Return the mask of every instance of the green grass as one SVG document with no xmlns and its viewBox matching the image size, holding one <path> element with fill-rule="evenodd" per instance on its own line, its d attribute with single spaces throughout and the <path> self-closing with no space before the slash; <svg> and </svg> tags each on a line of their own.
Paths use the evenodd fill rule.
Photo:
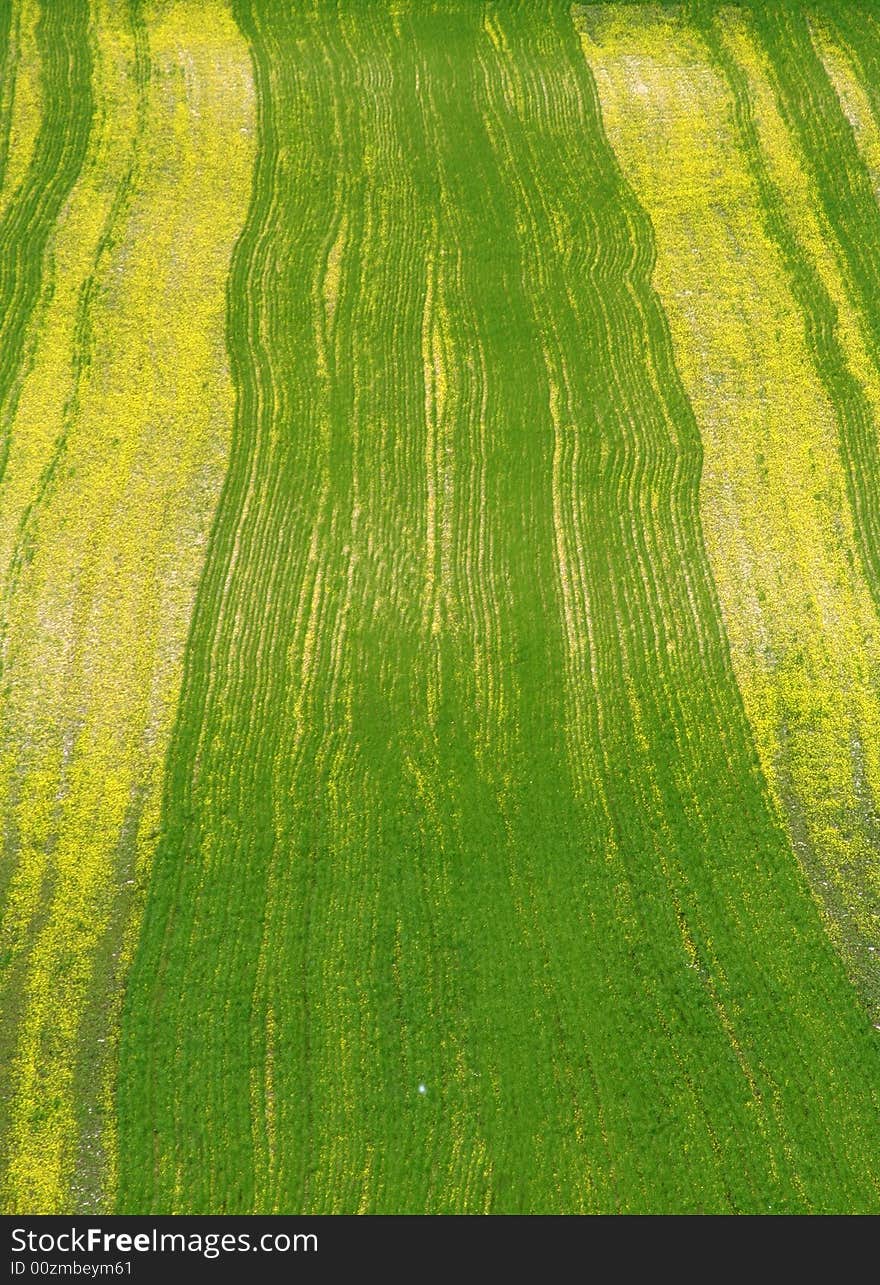
<svg viewBox="0 0 880 1285">
<path fill-rule="evenodd" d="M 233 453 L 194 616 L 149 895 L 125 1005 L 118 1090 L 121 1210 L 134 1211 L 877 1210 L 878 1049 L 768 799 L 732 672 L 698 522 L 700 435 L 676 372 L 666 322 L 651 287 L 653 235 L 603 136 L 597 97 L 567 6 L 560 4 L 358 4 L 236 7 L 253 52 L 261 129 L 252 207 L 229 280 L 229 341 L 239 398 Z"/>
<path fill-rule="evenodd" d="M 0 1199 L 8 1212 L 880 1212 L 880 1039 L 863 1001 L 876 999 L 874 746 L 880 557 L 877 424 L 880 401 L 880 214 L 867 161 L 809 32 L 819 13 L 879 119 L 880 24 L 858 4 L 579 6 L 550 0 L 0 0 L 0 787 L 4 816 L 0 948 Z M 719 122 L 717 172 L 665 167 L 631 123 L 653 110 L 669 155 Z M 753 620 L 743 576 L 775 620 Z M 724 396 L 740 418 L 725 438 Z"/>
</svg>

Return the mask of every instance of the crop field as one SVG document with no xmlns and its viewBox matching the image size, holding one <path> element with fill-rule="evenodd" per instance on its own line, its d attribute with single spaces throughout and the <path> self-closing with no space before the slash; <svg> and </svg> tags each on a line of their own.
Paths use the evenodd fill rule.
<svg viewBox="0 0 880 1285">
<path fill-rule="evenodd" d="M 581 4 L 533 0 L 0 0 L 0 1209 L 20 1213 L 880 1213 L 880 12 L 865 0 Z"/>
</svg>

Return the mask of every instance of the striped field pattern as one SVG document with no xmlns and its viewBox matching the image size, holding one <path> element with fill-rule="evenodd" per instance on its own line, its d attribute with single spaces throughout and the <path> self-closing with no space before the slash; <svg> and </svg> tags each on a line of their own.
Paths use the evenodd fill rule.
<svg viewBox="0 0 880 1285">
<path fill-rule="evenodd" d="M 0 1199 L 6 1212 L 880 1212 L 880 22 L 864 3 L 594 4 L 524 0 L 0 0 L 0 789 L 4 820 L 0 934 Z"/>
</svg>

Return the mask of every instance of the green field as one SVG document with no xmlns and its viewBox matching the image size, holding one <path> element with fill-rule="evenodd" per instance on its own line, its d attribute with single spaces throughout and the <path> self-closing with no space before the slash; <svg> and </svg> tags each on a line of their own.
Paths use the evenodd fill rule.
<svg viewBox="0 0 880 1285">
<path fill-rule="evenodd" d="M 578 4 L 525 0 L 0 0 L 0 788 L 5 823 L 0 934 L 0 1201 L 5 1212 L 225 1213 L 880 1212 L 880 19 L 867 4 Z"/>
</svg>

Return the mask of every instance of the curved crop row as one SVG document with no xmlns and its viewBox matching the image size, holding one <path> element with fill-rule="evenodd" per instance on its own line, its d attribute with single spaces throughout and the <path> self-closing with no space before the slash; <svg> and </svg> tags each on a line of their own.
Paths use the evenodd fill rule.
<svg viewBox="0 0 880 1285">
<path fill-rule="evenodd" d="M 247 198 L 251 156 L 250 81 L 246 50 L 224 6 L 202 6 L 202 25 L 193 26 L 191 5 L 120 5 L 108 0 L 90 5 L 91 87 L 96 113 L 85 162 L 46 250 L 55 286 L 44 304 L 12 418 L 0 521 L 4 672 L 2 758 L 8 877 L 2 930 L 5 1100 L 3 1202 L 10 1209 L 46 1212 L 105 1206 L 115 1184 L 116 1154 L 112 1090 L 121 988 L 155 836 L 161 772 L 179 680 L 183 648 L 209 525 L 224 470 L 233 408 L 223 336 L 227 266 Z"/>
<path fill-rule="evenodd" d="M 707 448 L 700 495 L 701 514 L 739 682 L 768 781 L 833 935 L 865 997 L 876 1009 L 878 986 L 874 954 L 880 897 L 876 873 L 878 762 L 880 623 L 864 574 L 868 563 L 863 529 L 849 510 L 870 471 L 880 397 L 876 370 L 861 345 L 858 320 L 825 249 L 808 185 L 746 27 L 730 10 L 694 25 L 652 13 L 639 23 L 609 5 L 600 32 L 584 46 L 601 82 L 604 114 L 618 155 L 654 223 L 660 250 L 655 281 L 671 323 L 677 357 Z"/>
<path fill-rule="evenodd" d="M 4 4 L 2 20 L 2 81 L 0 85 L 0 220 L 28 175 L 41 125 L 44 94 L 42 59 L 38 35 L 41 14 L 39 0 L 19 0 L 14 4 Z"/>
<path fill-rule="evenodd" d="M 118 1094 L 123 1211 L 869 1210 L 878 1207 L 876 1045 L 769 803 L 733 676 L 698 521 L 701 444 L 652 282 L 653 234 L 604 137 L 594 85 L 566 4 L 309 4 L 241 3 L 236 12 L 254 53 L 260 133 L 253 202 L 229 282 L 229 339 L 239 400 L 232 455 L 195 612 L 163 803 L 162 830 L 125 1005 Z"/>
<path fill-rule="evenodd" d="M 852 0 L 831 0 L 808 10 L 808 18 L 812 33 L 818 28 L 820 36 L 829 32 L 858 68 L 860 81 L 871 106 L 875 121 L 880 122 L 880 24 L 876 15 L 863 5 Z"/>
<path fill-rule="evenodd" d="M 700 267 L 711 323 L 690 304 L 675 305 L 689 313 L 687 349 L 726 373 L 695 391 L 717 449 L 709 485 L 704 486 L 704 520 L 715 531 L 715 570 L 726 596 L 728 627 L 766 770 L 831 928 L 864 995 L 876 1007 L 879 986 L 873 952 L 878 922 L 876 801 L 880 776 L 877 758 L 877 611 L 864 598 L 873 583 L 870 531 L 861 500 L 875 467 L 880 399 L 877 368 L 866 348 L 859 315 L 839 271 L 830 234 L 793 134 L 785 125 L 774 102 L 770 67 L 753 44 L 748 24 L 728 10 L 699 28 L 706 45 L 701 59 L 718 67 L 734 96 L 735 136 L 724 143 L 730 161 L 716 158 L 716 172 L 728 183 L 738 164 L 746 168 L 754 190 L 717 224 L 719 206 L 728 200 L 729 187 L 713 194 L 711 182 L 686 194 L 689 203 L 704 202 L 698 218 L 717 225 L 728 250 L 715 248 L 715 263 L 706 236 L 701 236 Z M 750 230 L 749 259 L 734 262 L 728 229 L 733 217 Z M 697 263 L 693 252 L 669 245 L 670 283 Z M 738 508 L 739 534 L 732 537 L 729 522 Z M 772 281 L 785 273 L 785 291 Z M 682 358 L 695 373 L 700 361 Z M 837 455 L 845 470 L 842 488 Z"/>
<path fill-rule="evenodd" d="M 45 0 L 36 32 L 42 61 L 43 112 L 28 173 L 0 217 L 0 479 L 5 471 L 15 390 L 27 338 L 29 320 L 41 291 L 44 254 L 47 240 L 83 164 L 88 143 L 93 107 L 90 83 L 91 59 L 88 32 L 88 0 Z"/>
<path fill-rule="evenodd" d="M 750 21 L 765 50 L 781 114 L 798 143 L 801 156 L 813 182 L 825 220 L 837 247 L 850 295 L 857 304 L 875 368 L 880 365 L 880 316 L 876 307 L 880 278 L 875 248 L 880 238 L 880 210 L 865 162 L 859 152 L 853 132 L 811 38 L 807 15 L 800 6 L 790 3 L 769 8 L 756 5 Z M 844 418 L 843 448 L 853 452 L 850 474 L 854 491 L 854 508 L 866 561 L 866 571 L 874 598 L 880 602 L 880 460 L 876 432 L 855 432 Z"/>
<path fill-rule="evenodd" d="M 880 106 L 874 70 L 880 57 L 880 30 L 869 14 L 862 14 L 865 20 L 854 32 L 849 22 L 842 21 L 845 15 L 853 17 L 848 8 L 842 8 L 836 13 L 810 13 L 810 29 L 811 37 L 852 129 L 858 149 L 863 158 L 875 192 L 880 196 Z"/>
</svg>

